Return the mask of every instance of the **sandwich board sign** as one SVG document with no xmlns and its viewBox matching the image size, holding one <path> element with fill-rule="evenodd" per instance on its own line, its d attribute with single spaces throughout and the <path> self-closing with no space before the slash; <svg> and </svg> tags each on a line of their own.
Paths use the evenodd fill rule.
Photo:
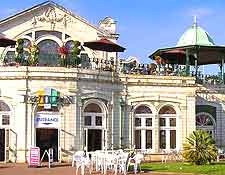
<svg viewBox="0 0 225 175">
<path fill-rule="evenodd" d="M 28 160 L 29 166 L 34 167 L 36 167 L 40 165 L 40 148 L 38 147 L 31 147 L 29 157 L 29 162 Z"/>
</svg>

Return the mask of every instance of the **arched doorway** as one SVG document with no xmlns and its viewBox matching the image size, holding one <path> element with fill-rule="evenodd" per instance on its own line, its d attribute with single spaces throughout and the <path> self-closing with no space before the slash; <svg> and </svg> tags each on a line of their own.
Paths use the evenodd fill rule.
<svg viewBox="0 0 225 175">
<path fill-rule="evenodd" d="M 105 129 L 106 124 L 105 115 L 103 110 L 99 104 L 93 102 L 86 105 L 86 107 L 84 109 L 84 114 L 83 112 L 84 120 L 84 126 L 85 130 L 84 131 L 85 137 L 85 141 L 84 145 L 86 146 L 88 152 L 89 151 L 101 150 L 104 148 L 105 144 Z"/>
<path fill-rule="evenodd" d="M 204 112 L 200 112 L 202 113 L 198 113 L 196 116 L 196 128 L 199 129 L 206 131 L 213 137 L 215 137 L 215 121 L 211 114 Z"/>
<path fill-rule="evenodd" d="M 36 146 L 40 148 L 40 153 L 41 157 L 43 156 L 44 152 L 50 150 L 48 149 L 53 148 L 53 157 L 54 161 L 58 161 L 59 160 L 58 151 L 59 153 L 59 148 L 60 124 L 60 120 L 61 118 L 59 110 L 59 106 L 57 100 L 59 96 L 59 92 L 54 89 L 50 88 L 46 87 L 48 88 L 38 90 L 37 94 L 38 98 L 38 103 L 36 107 L 35 115 L 34 120 L 35 130 Z M 44 160 L 47 160 L 47 154 L 44 158 Z"/>
<path fill-rule="evenodd" d="M 169 150 L 170 149 L 176 149 L 177 143 L 177 138 L 176 140 L 177 132 L 177 127 L 176 129 L 177 121 L 176 112 L 174 108 L 171 106 L 165 105 L 167 106 L 163 106 L 159 111 L 159 125 L 160 129 L 159 134 L 159 145 L 160 149 L 165 149 Z"/>
<path fill-rule="evenodd" d="M 4 101 L 0 100 L 0 161 L 4 161 L 7 160 L 9 148 L 9 131 L 10 125 L 11 111 L 9 107 Z"/>
<path fill-rule="evenodd" d="M 144 105 L 141 105 L 136 108 L 134 112 L 134 118 L 135 122 L 134 123 L 135 135 L 134 140 L 135 138 L 135 148 L 138 149 L 151 149 L 152 147 L 152 112 L 150 108 Z"/>
</svg>

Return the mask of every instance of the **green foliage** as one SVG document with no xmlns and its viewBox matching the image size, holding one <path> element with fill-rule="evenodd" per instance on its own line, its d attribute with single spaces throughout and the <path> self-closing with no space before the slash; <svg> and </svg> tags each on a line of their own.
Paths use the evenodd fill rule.
<svg viewBox="0 0 225 175">
<path fill-rule="evenodd" d="M 74 46 L 71 52 L 71 54 L 72 58 L 71 63 L 73 66 L 77 65 L 81 63 L 81 59 L 79 55 L 80 55 L 81 49 L 79 48 L 81 44 L 79 41 L 74 41 Z"/>
<path fill-rule="evenodd" d="M 188 139 L 187 137 L 187 141 L 183 146 L 184 151 L 183 153 L 183 157 L 188 161 L 193 163 L 197 165 L 201 165 L 209 163 L 211 163 L 211 161 L 216 160 L 218 150 L 217 149 L 215 146 L 215 142 L 213 138 L 205 131 L 201 130 L 200 130 L 193 131 L 193 132 Z"/>
<path fill-rule="evenodd" d="M 24 40 L 22 39 L 18 39 L 16 45 L 16 56 L 15 60 L 17 63 L 21 63 L 25 60 L 23 58 L 24 48 L 23 43 L 24 45 Z"/>
</svg>

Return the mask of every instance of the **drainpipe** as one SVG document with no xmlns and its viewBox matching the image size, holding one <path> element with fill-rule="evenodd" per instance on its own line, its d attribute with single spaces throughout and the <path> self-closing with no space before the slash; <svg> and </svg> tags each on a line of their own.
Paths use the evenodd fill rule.
<svg viewBox="0 0 225 175">
<path fill-rule="evenodd" d="M 28 118 L 28 97 L 29 93 L 28 95 L 29 90 L 29 86 L 28 82 L 29 84 L 28 79 L 29 79 L 28 72 L 29 74 L 28 66 L 26 66 L 26 70 L 25 83 L 26 81 L 25 86 L 26 86 L 25 99 L 25 159 L 26 161 L 27 150 L 27 146 L 28 140 L 27 142 L 28 136 L 27 137 L 28 133 L 27 135 L 28 132 L 28 120 L 27 122 Z"/>
</svg>

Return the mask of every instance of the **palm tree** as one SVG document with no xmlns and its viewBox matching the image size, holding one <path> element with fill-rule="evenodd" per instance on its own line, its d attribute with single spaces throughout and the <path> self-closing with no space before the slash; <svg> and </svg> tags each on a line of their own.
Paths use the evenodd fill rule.
<svg viewBox="0 0 225 175">
<path fill-rule="evenodd" d="M 183 156 L 186 160 L 191 162 L 197 165 L 203 165 L 201 164 L 211 163 L 212 160 L 216 160 L 218 150 L 217 149 L 215 145 L 215 141 L 214 140 L 208 132 L 201 130 L 195 130 L 197 131 L 193 131 L 193 132 L 187 140 L 187 141 L 183 146 L 184 149 Z"/>
</svg>

